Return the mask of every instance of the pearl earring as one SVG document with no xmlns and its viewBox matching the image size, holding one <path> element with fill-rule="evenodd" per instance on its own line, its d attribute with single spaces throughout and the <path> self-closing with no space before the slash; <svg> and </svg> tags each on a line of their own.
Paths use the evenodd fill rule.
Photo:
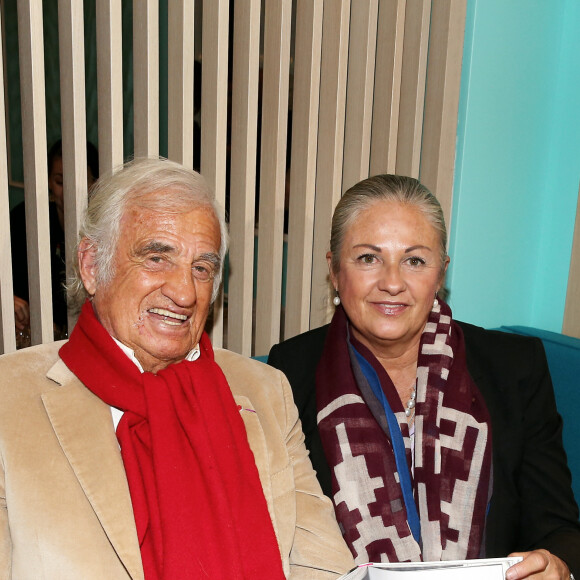
<svg viewBox="0 0 580 580">
<path fill-rule="evenodd" d="M 338 290 L 335 290 L 336 294 L 333 299 L 333 303 L 335 306 L 339 306 L 341 302 L 340 298 L 338 294 Z"/>
<path fill-rule="evenodd" d="M 439 302 L 437 297 L 437 293 L 436 292 L 435 297 L 433 303 L 433 308 L 437 308 L 439 306 Z"/>
</svg>

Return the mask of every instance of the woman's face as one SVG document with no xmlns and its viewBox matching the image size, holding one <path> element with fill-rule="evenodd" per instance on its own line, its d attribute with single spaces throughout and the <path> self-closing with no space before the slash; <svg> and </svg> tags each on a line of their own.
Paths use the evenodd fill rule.
<svg viewBox="0 0 580 580">
<path fill-rule="evenodd" d="M 339 271 L 331 274 L 331 279 L 340 296 L 341 302 L 349 318 L 354 335 L 377 356 L 390 351 L 404 351 L 417 346 L 433 303 L 435 295 L 441 285 L 449 259 L 442 265 L 439 234 L 417 207 L 404 205 L 398 202 L 376 202 L 361 213 L 346 232 L 341 250 Z M 330 253 L 327 258 L 331 265 Z"/>
</svg>

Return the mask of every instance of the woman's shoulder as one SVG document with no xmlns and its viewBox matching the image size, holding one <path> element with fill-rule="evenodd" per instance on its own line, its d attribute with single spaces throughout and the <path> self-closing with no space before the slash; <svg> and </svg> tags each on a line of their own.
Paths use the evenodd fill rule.
<svg viewBox="0 0 580 580">
<path fill-rule="evenodd" d="M 500 354 L 513 356 L 519 354 L 526 355 L 540 346 L 541 346 L 541 340 L 535 337 L 525 336 L 512 333 L 497 329 L 488 329 L 458 320 L 457 322 L 462 331 L 467 351 L 476 350 L 482 352 L 483 354 L 487 353 L 491 356 Z"/>
<path fill-rule="evenodd" d="M 477 382 L 480 377 L 486 376 L 492 378 L 493 382 L 534 381 L 545 374 L 548 368 L 544 348 L 540 339 L 497 330 L 485 329 L 468 323 L 458 322 L 464 336 L 467 365 L 471 375 Z"/>
<path fill-rule="evenodd" d="M 268 364 L 274 366 L 283 370 L 289 363 L 292 367 L 298 359 L 303 362 L 314 361 L 317 363 L 322 353 L 329 325 L 327 325 L 313 329 L 284 341 L 272 347 L 268 357 Z"/>
<path fill-rule="evenodd" d="M 306 403 L 304 397 L 309 401 L 314 389 L 316 368 L 321 357 L 329 325 L 327 325 L 303 333 L 273 346 L 268 357 L 268 364 L 282 371 L 286 376 L 292 388 L 298 408 L 302 409 Z"/>
</svg>

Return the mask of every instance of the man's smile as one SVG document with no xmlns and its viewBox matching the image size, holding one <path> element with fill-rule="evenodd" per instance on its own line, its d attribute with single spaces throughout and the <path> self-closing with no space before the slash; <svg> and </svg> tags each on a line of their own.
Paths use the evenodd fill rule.
<svg viewBox="0 0 580 580">
<path fill-rule="evenodd" d="M 165 309 L 159 308 L 152 308 L 148 310 L 149 313 L 157 315 L 163 317 L 163 322 L 167 324 L 177 326 L 181 324 L 189 318 L 185 315 L 175 313 Z"/>
</svg>

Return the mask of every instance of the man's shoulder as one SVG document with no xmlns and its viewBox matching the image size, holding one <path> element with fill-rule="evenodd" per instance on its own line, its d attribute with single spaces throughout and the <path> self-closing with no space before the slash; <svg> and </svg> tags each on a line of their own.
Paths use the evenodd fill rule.
<svg viewBox="0 0 580 580">
<path fill-rule="evenodd" d="M 0 356 L 0 407 L 0 422 L 14 419 L 11 415 L 21 413 L 24 408 L 36 407 L 42 395 L 51 390 L 58 388 L 64 378 L 71 374 L 57 355 L 63 341 L 25 348 L 18 351 Z"/>
<path fill-rule="evenodd" d="M 261 384 L 280 380 L 280 373 L 272 367 L 255 359 L 224 349 L 217 348 L 214 350 L 215 356 L 215 360 L 222 370 L 234 392 L 241 385 L 245 385 L 250 382 Z"/>
<path fill-rule="evenodd" d="M 8 369 L 15 365 L 31 367 L 31 369 L 36 369 L 50 363 L 54 364 L 58 358 L 58 353 L 65 341 L 58 341 L 38 345 L 21 349 L 14 352 L 0 355 L 0 368 Z M 3 375 L 0 375 L 0 379 L 2 379 Z"/>
<path fill-rule="evenodd" d="M 286 392 L 283 386 L 286 378 L 280 371 L 264 363 L 225 349 L 215 349 L 215 360 L 223 372 L 233 395 L 237 398 L 244 397 L 248 399 L 259 414 L 272 411 L 276 413 L 285 408 L 285 402 L 290 392 L 289 387 Z"/>
</svg>

